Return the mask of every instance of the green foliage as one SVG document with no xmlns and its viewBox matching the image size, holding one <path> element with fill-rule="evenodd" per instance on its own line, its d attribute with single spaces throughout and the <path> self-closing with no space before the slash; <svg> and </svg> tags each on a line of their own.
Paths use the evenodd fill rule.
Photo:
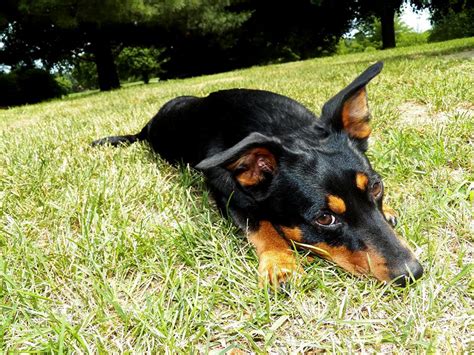
<svg viewBox="0 0 474 355">
<path fill-rule="evenodd" d="M 0 92 L 3 92 L 0 96 L 0 106 L 13 106 L 28 103 L 34 103 L 61 96 L 67 92 L 55 79 L 53 75 L 46 71 L 41 69 L 22 69 L 16 70 L 9 73 L 0 73 Z"/>
<path fill-rule="evenodd" d="M 423 44 L 428 42 L 428 38 L 430 34 L 430 31 L 427 31 L 420 33 L 413 31 L 403 31 L 396 34 L 397 42 L 397 46 L 399 47 L 403 47 L 416 45 Z"/>
<path fill-rule="evenodd" d="M 161 49 L 141 47 L 125 47 L 117 57 L 117 62 L 120 76 L 122 80 L 132 80 L 141 79 L 147 84 L 152 75 L 156 76 L 163 72 L 162 65 L 167 59 L 160 58 L 163 54 L 165 50 Z"/>
<path fill-rule="evenodd" d="M 395 19 L 396 15 L 400 13 L 402 5 L 404 4 L 418 10 L 426 7 L 428 3 L 427 0 L 359 0 L 354 2 L 356 14 L 354 17 L 359 21 L 371 21 L 372 17 L 376 17 L 381 21 L 382 27 L 381 35 L 382 45 L 382 49 L 393 48 L 396 46 L 396 36 Z"/>
<path fill-rule="evenodd" d="M 60 87 L 63 94 L 68 94 L 73 92 L 74 88 L 73 78 L 72 78 L 70 74 L 58 74 L 54 76 L 55 80 Z"/>
<path fill-rule="evenodd" d="M 77 57 L 73 63 L 73 68 L 71 72 L 71 75 L 73 79 L 73 91 L 93 90 L 98 88 L 97 73 L 97 69 L 95 64 L 92 59 L 92 55 L 84 54 Z"/>
<path fill-rule="evenodd" d="M 168 0 L 164 1 L 152 0 L 107 0 L 99 3 L 95 0 L 77 0 L 73 1 L 51 0 L 32 1 L 28 0 L 18 0 L 18 11 L 40 18 L 46 18 L 60 28 L 71 29 L 92 25 L 97 28 L 105 28 L 109 26 L 125 25 L 146 26 L 151 27 L 155 26 L 182 31 L 197 30 L 204 34 L 211 33 L 219 33 L 234 29 L 248 18 L 249 13 L 228 12 L 227 8 L 231 5 L 232 1 L 226 0 Z"/>
<path fill-rule="evenodd" d="M 241 2 L 241 0 L 236 1 L 228 0 L 179 0 L 177 1 L 169 0 L 167 1 L 155 1 L 152 5 L 155 15 L 154 21 L 158 21 L 160 25 L 169 30 L 175 30 L 188 35 L 197 34 L 203 35 L 216 34 L 220 34 L 234 30 L 244 23 L 251 15 L 251 11 L 229 11 L 229 7 L 235 3 Z"/>
<path fill-rule="evenodd" d="M 356 28 L 356 33 L 350 37 L 340 39 L 337 51 L 338 54 L 354 53 L 367 51 L 371 51 L 382 48 L 382 36 L 381 23 L 379 19 L 372 16 L 369 20 L 359 22 L 359 24 Z M 414 31 L 404 23 L 403 23 L 397 15 L 395 18 L 395 34 L 397 46 L 402 47 L 427 43 L 428 32 L 418 33 Z"/>
<path fill-rule="evenodd" d="M 465 9 L 460 12 L 449 11 L 445 16 L 435 19 L 431 33 L 429 37 L 429 41 L 442 41 L 450 39 L 468 37 L 474 36 L 474 7 L 469 9 Z"/>
<path fill-rule="evenodd" d="M 466 10 L 473 9 L 474 7 L 474 2 L 471 0 L 430 0 L 429 2 L 425 3 L 425 7 L 429 8 L 431 13 L 431 20 L 435 23 L 441 20 L 450 14 L 455 13 L 460 13 Z"/>
<path fill-rule="evenodd" d="M 9 2 L 4 6 L 0 5 L 0 17 L 4 17 L 3 25 L 0 29 L 5 46 L 0 52 L 0 62 L 7 60 L 9 65 L 23 65 L 26 61 L 29 65 L 39 59 L 51 66 L 60 61 L 66 60 L 85 53 L 93 55 L 100 88 L 106 91 L 120 86 L 111 49 L 117 46 L 170 46 L 183 38 L 210 37 L 214 42 L 219 42 L 220 37 L 241 25 L 249 16 L 251 12 L 239 11 L 228 11 L 234 1 L 226 0 L 168 0 L 164 1 L 152 0 L 109 0 L 100 2 L 93 0 L 18 0 Z M 93 87 L 91 80 L 86 80 L 86 73 L 81 73 L 81 82 L 87 83 L 86 87 Z"/>
<path fill-rule="evenodd" d="M 136 21 L 145 22 L 149 22 L 159 13 L 159 9 L 166 7 L 163 3 L 171 3 L 176 4 L 181 1 L 166 1 L 126 0 L 110 0 L 98 2 L 95 0 L 69 0 L 65 1 L 61 0 L 19 0 L 17 7 L 20 12 L 41 19 L 49 21 L 61 28 L 68 29 L 76 29 L 86 23 L 101 27 L 108 26 L 112 24 L 127 24 Z"/>
</svg>

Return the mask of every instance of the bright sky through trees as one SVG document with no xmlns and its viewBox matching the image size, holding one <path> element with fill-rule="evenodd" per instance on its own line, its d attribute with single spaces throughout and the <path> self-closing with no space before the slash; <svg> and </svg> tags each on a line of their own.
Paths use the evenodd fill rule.
<svg viewBox="0 0 474 355">
<path fill-rule="evenodd" d="M 432 27 L 429 18 L 430 15 L 428 9 L 426 9 L 417 13 L 413 11 L 413 9 L 409 6 L 405 6 L 400 17 L 403 22 L 412 28 L 415 32 L 424 32 Z"/>
</svg>

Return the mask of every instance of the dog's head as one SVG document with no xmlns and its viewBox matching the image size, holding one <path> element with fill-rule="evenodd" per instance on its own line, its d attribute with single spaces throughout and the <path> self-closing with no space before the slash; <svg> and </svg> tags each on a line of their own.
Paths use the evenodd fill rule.
<svg viewBox="0 0 474 355">
<path fill-rule="evenodd" d="M 259 221 L 269 220 L 284 237 L 333 261 L 345 269 L 356 274 L 372 274 L 379 280 L 388 281 L 396 279 L 399 285 L 411 279 L 417 279 L 422 275 L 423 269 L 407 245 L 394 231 L 389 219 L 385 217 L 383 208 L 384 188 L 381 176 L 374 171 L 365 154 L 371 130 L 369 125 L 370 115 L 368 107 L 366 89 L 366 84 L 382 70 L 382 63 L 377 63 L 369 68 L 323 106 L 321 118 L 312 126 L 286 137 L 275 138 L 253 133 L 231 148 L 202 162 L 196 167 L 209 173 L 227 174 L 223 183 L 239 204 L 252 210 L 252 216 L 257 216 Z"/>
</svg>

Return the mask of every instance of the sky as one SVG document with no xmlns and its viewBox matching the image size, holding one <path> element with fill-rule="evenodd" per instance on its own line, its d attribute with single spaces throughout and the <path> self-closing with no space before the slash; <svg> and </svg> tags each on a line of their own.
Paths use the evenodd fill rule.
<svg viewBox="0 0 474 355">
<path fill-rule="evenodd" d="M 429 19 L 429 11 L 425 9 L 421 12 L 415 13 L 410 6 L 405 6 L 400 17 L 402 21 L 413 29 L 417 32 L 423 32 L 431 28 L 431 25 Z"/>
</svg>

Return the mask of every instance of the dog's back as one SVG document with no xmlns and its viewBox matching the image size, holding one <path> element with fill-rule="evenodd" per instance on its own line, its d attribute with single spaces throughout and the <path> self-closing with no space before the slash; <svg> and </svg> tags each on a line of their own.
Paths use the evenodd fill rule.
<svg viewBox="0 0 474 355">
<path fill-rule="evenodd" d="M 255 132 L 270 136 L 283 138 L 304 128 L 315 124 L 316 116 L 301 104 L 287 97 L 267 91 L 246 89 L 229 89 L 215 92 L 204 98 L 185 96 L 178 97 L 166 103 L 138 134 L 108 137 L 95 141 L 92 145 L 110 144 L 115 145 L 131 143 L 145 139 L 161 157 L 171 162 L 181 162 L 188 163 L 194 166 L 205 158 L 231 147 L 251 133 Z"/>
</svg>

